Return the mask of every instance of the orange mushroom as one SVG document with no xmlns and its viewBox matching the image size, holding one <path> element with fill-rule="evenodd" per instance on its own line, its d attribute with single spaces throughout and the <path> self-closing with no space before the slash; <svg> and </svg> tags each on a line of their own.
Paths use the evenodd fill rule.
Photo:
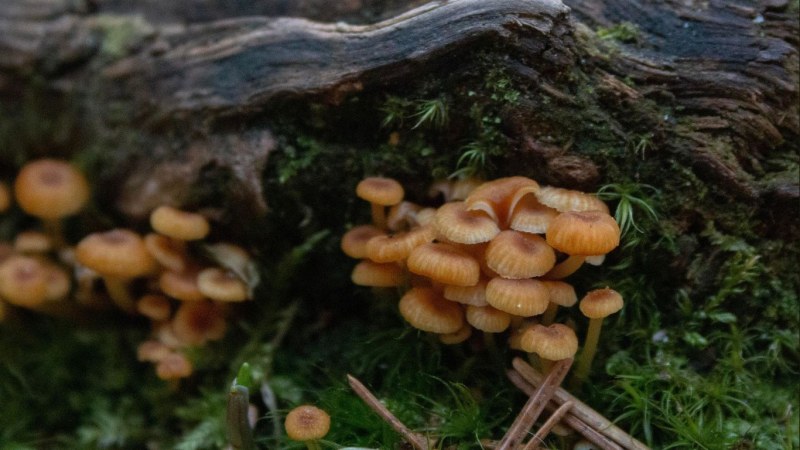
<svg viewBox="0 0 800 450">
<path fill-rule="evenodd" d="M 561 262 L 545 275 L 547 279 L 561 279 L 575 272 L 583 263 L 586 256 L 606 254 L 618 246 L 620 241 L 620 229 L 614 218 L 605 212 L 597 211 L 589 211 L 585 212 L 566 212 L 559 215 L 550 223 L 546 235 L 547 243 L 557 250 L 568 255 L 567 259 Z"/>
<path fill-rule="evenodd" d="M 373 224 L 377 227 L 384 230 L 387 228 L 385 208 L 399 203 L 403 200 L 404 192 L 403 187 L 395 180 L 390 178 L 376 177 L 368 177 L 359 182 L 356 188 L 356 193 L 358 197 L 369 202 L 371 206 Z"/>
</svg>

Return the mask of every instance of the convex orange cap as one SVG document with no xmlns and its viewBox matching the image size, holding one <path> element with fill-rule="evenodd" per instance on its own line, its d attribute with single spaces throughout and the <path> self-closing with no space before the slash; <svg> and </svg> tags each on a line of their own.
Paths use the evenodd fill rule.
<svg viewBox="0 0 800 450">
<path fill-rule="evenodd" d="M 477 261 L 467 253 L 452 245 L 440 243 L 428 243 L 417 247 L 412 251 L 407 261 L 407 267 L 410 272 L 425 276 L 435 281 L 450 285 L 469 286 L 477 284 L 480 278 L 480 267 Z"/>
<path fill-rule="evenodd" d="M 502 277 L 517 279 L 536 277 L 547 273 L 554 265 L 556 260 L 554 251 L 539 235 L 524 233 L 512 230 L 507 230 L 502 232 L 490 242 L 486 250 L 485 257 L 487 266 Z"/>
<path fill-rule="evenodd" d="M 141 237 L 135 232 L 125 229 L 116 229 L 109 231 L 90 234 L 80 241 L 76 248 L 76 259 L 83 265 L 105 276 L 121 278 L 135 278 L 152 272 L 157 266 L 156 262 L 147 250 Z"/>
<path fill-rule="evenodd" d="M 150 223 L 153 229 L 159 233 L 172 238 L 186 241 L 199 240 L 205 238 L 208 234 L 210 230 L 210 226 L 206 218 L 200 214 L 184 211 L 168 206 L 160 206 L 151 213 L 150 219 Z"/>
<path fill-rule="evenodd" d="M 402 316 L 414 327 L 421 330 L 440 334 L 453 333 L 459 330 L 464 324 L 464 312 L 460 305 L 446 300 L 432 289 L 428 288 L 411 288 L 401 299 L 399 303 L 399 309 Z"/>
<path fill-rule="evenodd" d="M 587 317 L 591 319 L 595 319 L 604 318 L 621 310 L 624 304 L 622 296 L 615 290 L 608 288 L 594 290 L 588 292 L 580 302 L 579 307 L 582 313 Z"/>
<path fill-rule="evenodd" d="M 14 183 L 15 196 L 20 207 L 27 213 L 43 219 L 56 219 L 76 213 L 87 203 L 90 193 L 87 180 L 79 170 L 67 162 L 51 159 L 41 159 L 26 164 L 20 171 Z"/>
<path fill-rule="evenodd" d="M 620 237 L 620 229 L 614 218 L 605 212 L 597 211 L 589 211 L 585 212 L 566 212 L 559 215 L 551 222 L 546 234 L 547 243 L 557 250 L 570 255 L 599 255 L 608 253 L 619 245 Z"/>
</svg>

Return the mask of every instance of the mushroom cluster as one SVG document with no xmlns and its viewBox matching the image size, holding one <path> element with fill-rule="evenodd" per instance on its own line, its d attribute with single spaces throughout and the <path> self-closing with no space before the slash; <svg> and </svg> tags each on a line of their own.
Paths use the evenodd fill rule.
<svg viewBox="0 0 800 450">
<path fill-rule="evenodd" d="M 14 183 L 13 196 L 6 184 L 0 183 L 0 213 L 10 208 L 14 199 L 21 210 L 41 220 L 42 230 L 23 231 L 16 236 L 13 243 L 0 243 L 0 321 L 5 316 L 7 305 L 53 314 L 75 313 L 83 309 L 115 307 L 129 314 L 144 316 L 152 322 L 153 336 L 138 347 L 139 360 L 155 363 L 157 375 L 163 379 L 176 379 L 190 375 L 193 369 L 186 350 L 223 337 L 227 327 L 226 316 L 230 303 L 249 300 L 258 281 L 257 270 L 248 252 L 232 243 L 205 243 L 211 226 L 203 215 L 166 206 L 155 209 L 150 216 L 151 232 L 143 236 L 130 229 L 119 228 L 87 235 L 73 247 L 67 244 L 61 232 L 61 220 L 80 211 L 90 197 L 89 185 L 82 173 L 68 162 L 42 158 L 22 167 Z"/>
<path fill-rule="evenodd" d="M 342 236 L 341 247 L 344 253 L 360 261 L 352 271 L 352 280 L 356 285 L 378 287 L 400 287 L 404 290 L 398 306 L 401 314 L 414 328 L 437 334 L 444 344 L 456 344 L 467 340 L 475 329 L 487 333 L 499 333 L 510 330 L 510 347 L 539 355 L 544 364 L 571 357 L 578 351 L 578 340 L 573 328 L 555 322 L 559 307 L 572 307 L 578 300 L 574 287 L 562 280 L 576 271 L 584 263 L 601 264 L 604 256 L 619 245 L 620 229 L 604 202 L 593 195 L 578 191 L 540 185 L 532 179 L 516 176 L 485 182 L 473 180 L 441 181 L 434 184 L 430 193 L 445 199 L 439 208 L 426 207 L 404 200 L 404 191 L 399 182 L 388 178 L 372 177 L 361 180 L 356 190 L 358 197 L 371 203 L 373 223 L 354 227 Z M 592 320 L 587 343 L 578 364 L 578 374 L 587 371 L 592 359 L 599 329 L 595 317 L 604 317 L 622 308 L 622 297 L 610 288 L 591 292 L 581 302 L 581 310 Z M 609 297 L 600 291 L 617 295 L 608 307 L 592 306 L 598 298 Z"/>
</svg>

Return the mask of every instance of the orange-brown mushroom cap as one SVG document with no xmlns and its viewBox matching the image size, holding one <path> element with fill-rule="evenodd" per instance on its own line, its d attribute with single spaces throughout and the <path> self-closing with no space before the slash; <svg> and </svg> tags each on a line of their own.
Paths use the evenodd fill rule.
<svg viewBox="0 0 800 450">
<path fill-rule="evenodd" d="M 287 414 L 284 425 L 288 437 L 293 440 L 298 441 L 308 441 L 322 439 L 328 432 L 330 428 L 330 417 L 326 411 L 311 405 L 302 405 L 293 409 Z"/>
<path fill-rule="evenodd" d="M 175 239 L 156 233 L 149 233 L 144 238 L 144 242 L 145 246 L 149 252 L 160 265 L 172 271 L 179 272 L 185 270 L 189 262 L 185 241 Z"/>
<path fill-rule="evenodd" d="M 586 212 L 565 212 L 556 217 L 550 224 L 547 231 L 546 238 L 548 244 L 557 250 L 570 255 L 599 255 L 608 253 L 619 245 L 620 237 L 620 229 L 613 217 L 606 213 L 599 211 L 588 211 Z"/>
<path fill-rule="evenodd" d="M 220 268 L 209 268 L 200 272 L 197 276 L 197 282 L 199 290 L 206 296 L 214 300 L 225 302 L 235 302 L 244 301 L 249 299 L 249 290 L 247 284 L 231 272 Z"/>
<path fill-rule="evenodd" d="M 183 302 L 176 312 L 172 322 L 172 329 L 176 337 L 182 342 L 189 345 L 201 345 L 210 340 L 216 340 L 223 337 L 227 328 L 224 312 L 218 305 L 211 301 L 203 301 L 199 302 Z"/>
<path fill-rule="evenodd" d="M 548 272 L 554 265 L 556 260 L 554 251 L 540 236 L 511 230 L 507 230 L 502 232 L 490 242 L 486 250 L 485 257 L 488 267 L 503 277 L 517 279 L 527 278 L 540 276 Z"/>
<path fill-rule="evenodd" d="M 445 299 L 432 289 L 419 287 L 410 289 L 399 301 L 399 309 L 402 316 L 414 327 L 421 330 L 440 334 L 453 333 L 459 330 L 464 324 L 464 312 L 460 305 Z"/>
<path fill-rule="evenodd" d="M 148 294 L 143 296 L 137 301 L 136 308 L 137 312 L 153 320 L 158 321 L 167 320 L 171 314 L 171 304 L 168 298 L 162 295 L 154 294 Z"/>
<path fill-rule="evenodd" d="M 173 351 L 166 355 L 157 362 L 156 367 L 156 373 L 159 378 L 163 380 L 174 380 L 187 377 L 191 375 L 193 371 L 193 365 L 186 356 L 181 353 Z"/>
<path fill-rule="evenodd" d="M 477 329 L 485 332 L 494 333 L 499 333 L 507 329 L 510 324 L 511 318 L 509 313 L 494 308 L 490 306 L 485 306 L 481 307 L 469 305 L 466 309 L 466 319 L 468 323 Z"/>
<path fill-rule="evenodd" d="M 79 263 L 103 275 L 122 279 L 139 277 L 153 272 L 157 265 L 154 259 L 147 250 L 141 237 L 135 232 L 125 229 L 115 229 L 110 231 L 90 234 L 80 241 L 76 248 L 76 258 Z"/>
<path fill-rule="evenodd" d="M 186 241 L 199 240 L 205 238 L 208 234 L 210 230 L 210 226 L 206 218 L 200 214 L 184 211 L 168 206 L 160 206 L 153 211 L 150 216 L 150 223 L 153 229 L 159 233 L 172 238 Z"/>
<path fill-rule="evenodd" d="M 446 285 L 444 286 L 443 295 L 448 300 L 468 305 L 479 306 L 485 306 L 488 304 L 486 298 L 486 293 L 485 293 L 487 282 L 486 280 L 480 280 L 475 286 L 460 286 Z"/>
<path fill-rule="evenodd" d="M 446 345 L 453 345 L 458 344 L 467 340 L 472 334 L 473 329 L 471 325 L 465 324 L 462 328 L 457 331 L 453 333 L 447 333 L 439 335 L 439 341 Z"/>
<path fill-rule="evenodd" d="M 371 260 L 380 263 L 385 263 L 405 260 L 416 247 L 434 240 L 434 232 L 431 226 L 425 226 L 391 235 L 379 235 L 372 238 L 366 243 L 366 256 Z"/>
<path fill-rule="evenodd" d="M 580 301 L 579 307 L 582 313 L 587 317 L 591 319 L 595 319 L 604 318 L 621 310 L 624 304 L 622 296 L 615 290 L 607 288 L 590 291 Z"/>
<path fill-rule="evenodd" d="M 563 281 L 557 281 L 543 280 L 542 282 L 547 288 L 549 292 L 549 301 L 563 307 L 572 307 L 577 301 L 577 296 L 573 286 Z"/>
<path fill-rule="evenodd" d="M 440 243 L 427 243 L 415 248 L 411 253 L 407 261 L 407 267 L 410 272 L 428 277 L 435 281 L 450 285 L 469 286 L 477 284 L 480 278 L 480 265 L 472 256 L 452 245 Z"/>
<path fill-rule="evenodd" d="M 498 224 L 482 211 L 467 211 L 465 202 L 452 202 L 443 205 L 439 208 L 434 218 L 434 227 L 438 236 L 442 237 L 451 242 L 466 244 L 475 244 L 491 241 L 500 231 Z"/>
<path fill-rule="evenodd" d="M 360 286 L 381 287 L 393 287 L 402 285 L 405 279 L 405 275 L 403 270 L 397 263 L 378 263 L 367 260 L 363 260 L 356 265 L 351 274 L 351 281 L 355 284 Z"/>
<path fill-rule="evenodd" d="M 366 257 L 366 245 L 368 241 L 374 237 L 386 234 L 382 230 L 372 225 L 368 224 L 354 227 L 345 233 L 342 237 L 340 245 L 341 250 L 348 256 L 359 259 Z"/>
<path fill-rule="evenodd" d="M 88 200 L 90 193 L 89 185 L 82 173 L 68 162 L 51 159 L 41 159 L 26 164 L 20 171 L 15 181 L 14 188 L 16 198 L 20 207 L 27 213 L 40 218 L 53 220 L 76 213 L 85 205 Z"/>
<path fill-rule="evenodd" d="M 34 307 L 43 303 L 47 297 L 47 272 L 44 266 L 35 258 L 19 255 L 12 255 L 0 264 L 0 296 L 9 303 L 19 306 L 28 307 Z"/>
<path fill-rule="evenodd" d="M 536 353 L 545 360 L 556 361 L 568 358 L 573 357 L 577 351 L 578 345 L 578 340 L 574 331 L 566 325 L 560 324 L 553 324 L 549 326 L 545 326 L 536 324 L 525 330 L 521 337 L 520 344 L 523 351 Z"/>
<path fill-rule="evenodd" d="M 558 214 L 557 210 L 540 204 L 534 196 L 526 196 L 517 206 L 513 212 L 508 224 L 511 229 L 528 233 L 541 234 L 545 233 L 550 223 Z"/>
<path fill-rule="evenodd" d="M 53 248 L 51 239 L 45 234 L 41 232 L 32 230 L 22 231 L 15 236 L 14 243 L 14 249 L 20 253 L 47 253 Z"/>
<path fill-rule="evenodd" d="M 498 179 L 487 182 L 472 191 L 465 201 L 468 210 L 480 210 L 485 212 L 499 224 L 505 224 L 510 216 L 515 204 L 526 194 L 538 191 L 539 187 L 535 181 L 525 177 L 518 176 Z"/>
<path fill-rule="evenodd" d="M 529 317 L 541 314 L 547 309 L 549 302 L 549 292 L 547 288 L 541 281 L 532 279 L 516 279 L 494 278 L 488 282 L 486 289 L 486 301 L 495 308 L 507 312 L 516 316 Z"/>
<path fill-rule="evenodd" d="M 198 280 L 199 268 L 193 267 L 181 272 L 175 272 L 170 270 L 166 270 L 161 273 L 158 278 L 158 285 L 162 292 L 170 297 L 183 301 L 197 301 L 205 299 L 206 297 L 199 287 Z"/>
<path fill-rule="evenodd" d="M 537 199 L 544 205 L 555 209 L 561 212 L 599 211 L 608 213 L 609 209 L 605 203 L 594 195 L 578 191 L 548 186 L 542 186 L 536 194 Z"/>
<path fill-rule="evenodd" d="M 356 193 L 358 197 L 371 203 L 383 206 L 390 206 L 398 204 L 402 201 L 404 194 L 404 188 L 395 180 L 390 178 L 378 177 L 368 177 L 359 182 L 356 188 Z"/>
</svg>

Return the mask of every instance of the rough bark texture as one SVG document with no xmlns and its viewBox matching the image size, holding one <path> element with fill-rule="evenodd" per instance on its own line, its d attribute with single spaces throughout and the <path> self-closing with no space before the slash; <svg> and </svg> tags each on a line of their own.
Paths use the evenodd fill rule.
<svg viewBox="0 0 800 450">
<path fill-rule="evenodd" d="M 238 195 L 254 212 L 265 211 L 259 179 L 274 141 L 265 127 L 238 125 L 289 99 L 311 99 L 335 106 L 359 93 L 375 92 L 443 68 L 481 67 L 467 57 L 471 46 L 491 42 L 504 47 L 512 57 L 502 62 L 517 78 L 552 98 L 564 111 L 576 107 L 575 82 L 566 79 L 579 66 L 602 109 L 603 121 L 620 140 L 630 141 L 632 121 L 659 141 L 658 152 L 673 157 L 732 198 L 744 202 L 794 205 L 798 197 L 797 179 L 775 175 L 767 164 L 772 151 L 798 136 L 797 14 L 787 3 L 675 2 L 582 1 L 569 3 L 572 10 L 558 1 L 472 0 L 432 3 L 371 25 L 313 22 L 306 19 L 256 16 L 251 14 L 303 13 L 320 19 L 351 18 L 361 9 L 366 19 L 384 16 L 402 6 L 356 2 L 328 10 L 311 1 L 290 7 L 286 2 L 275 1 L 235 7 L 218 2 L 141 2 L 42 0 L 10 0 L 0 5 L 0 93 L 13 100 L 33 79 L 75 101 L 91 134 L 125 127 L 137 131 L 137 145 L 116 149 L 110 174 L 127 179 L 121 192 L 139 192 L 135 203 L 121 194 L 117 204 L 126 215 L 139 217 L 159 202 L 184 203 L 205 170 L 226 170 L 234 181 L 224 195 Z M 541 174 L 549 183 L 590 187 L 598 180 L 597 156 L 545 142 L 527 119 L 535 116 L 536 104 L 523 102 L 507 115 L 507 131 L 521 157 L 532 166 L 548 168 Z M 592 29 L 605 29 L 612 39 L 599 38 Z M 178 179 L 170 175 L 177 169 L 185 176 Z M 614 36 L 615 27 L 628 33 Z"/>
</svg>

